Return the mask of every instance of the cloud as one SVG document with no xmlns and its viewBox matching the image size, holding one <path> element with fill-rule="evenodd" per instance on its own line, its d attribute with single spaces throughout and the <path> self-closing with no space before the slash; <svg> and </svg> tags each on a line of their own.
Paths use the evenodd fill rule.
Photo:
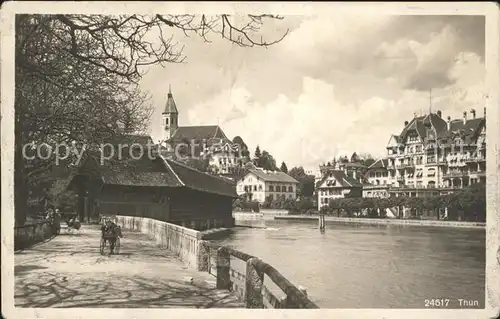
<svg viewBox="0 0 500 319">
<path fill-rule="evenodd" d="M 212 111 L 211 105 L 232 105 L 233 109 L 242 113 L 247 112 L 245 117 L 228 119 L 222 128 L 231 138 L 239 134 L 250 148 L 254 148 L 258 145 L 267 150 L 279 161 L 284 160 L 289 166 L 301 165 L 312 167 L 324 160 L 340 155 L 340 151 L 350 153 L 361 150 L 378 155 L 385 154 L 384 144 L 393 130 L 403 124 L 392 120 L 400 115 L 399 104 L 408 102 L 403 98 L 399 103 L 385 100 L 379 97 L 374 97 L 357 106 L 340 103 L 335 95 L 333 86 L 321 80 L 304 77 L 301 93 L 296 103 L 281 95 L 268 104 L 255 103 L 248 113 L 249 93 L 244 87 L 226 91 L 212 100 L 195 106 L 189 113 L 189 122 L 203 123 L 203 119 L 209 118 Z"/>
<path fill-rule="evenodd" d="M 405 120 L 410 120 L 414 113 L 427 113 L 430 107 L 428 89 L 432 87 L 432 110 L 442 110 L 444 116 L 461 117 L 461 112 L 475 107 L 480 115 L 485 94 L 484 83 L 484 17 L 464 16 L 404 16 L 370 15 L 357 13 L 350 15 L 317 16 L 294 18 L 290 35 L 281 43 L 266 49 L 241 48 L 218 42 L 208 44 L 192 39 L 185 39 L 190 63 L 179 65 L 169 65 L 164 69 L 153 69 L 143 83 L 152 94 L 159 111 L 165 102 L 166 89 L 171 82 L 179 111 L 181 125 L 220 124 L 229 137 L 240 135 L 252 150 L 258 145 L 270 152 L 279 161 L 285 161 L 289 167 L 301 165 L 311 168 L 321 162 L 330 160 L 335 155 L 349 155 L 353 152 L 384 156 L 386 144 L 390 135 L 399 133 Z M 159 118 L 158 125 L 153 127 L 153 134 L 159 134 Z"/>
</svg>

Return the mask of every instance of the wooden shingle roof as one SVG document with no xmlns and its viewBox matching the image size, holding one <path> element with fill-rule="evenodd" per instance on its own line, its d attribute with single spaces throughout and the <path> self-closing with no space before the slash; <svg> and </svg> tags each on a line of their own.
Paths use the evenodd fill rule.
<svg viewBox="0 0 500 319">
<path fill-rule="evenodd" d="M 111 159 L 100 164 L 95 158 L 90 158 L 77 175 L 86 175 L 90 174 L 101 179 L 104 184 L 143 187 L 153 187 L 188 188 L 203 192 L 236 198 L 237 197 L 235 184 L 228 180 L 219 178 L 186 166 L 175 161 L 159 156 L 159 155 L 151 159 L 146 151 L 142 156 L 134 158 Z"/>
</svg>

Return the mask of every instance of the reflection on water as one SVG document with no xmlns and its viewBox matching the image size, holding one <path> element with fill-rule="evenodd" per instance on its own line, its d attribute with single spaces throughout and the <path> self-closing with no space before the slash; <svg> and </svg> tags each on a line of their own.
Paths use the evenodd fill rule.
<svg viewBox="0 0 500 319">
<path fill-rule="evenodd" d="M 309 295 L 321 308 L 423 308 L 425 299 L 436 298 L 449 298 L 451 307 L 458 307 L 458 298 L 479 300 L 480 307 L 484 307 L 485 265 L 485 231 L 477 229 L 463 229 L 432 227 L 418 227 L 391 225 L 352 225 L 328 223 L 325 233 L 319 233 L 316 222 L 305 221 L 246 221 L 247 225 L 267 226 L 267 229 L 239 228 L 226 239 L 220 242 L 256 256 L 271 264 L 293 283 L 306 287 Z"/>
</svg>

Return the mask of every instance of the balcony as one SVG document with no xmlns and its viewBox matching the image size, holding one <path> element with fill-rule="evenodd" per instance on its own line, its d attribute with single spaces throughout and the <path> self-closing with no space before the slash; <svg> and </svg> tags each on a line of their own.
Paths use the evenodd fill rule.
<svg viewBox="0 0 500 319">
<path fill-rule="evenodd" d="M 443 178 L 451 178 L 458 177 L 456 178 L 467 176 L 469 175 L 469 172 L 463 171 L 452 171 L 443 174 Z"/>
<path fill-rule="evenodd" d="M 470 163 L 485 162 L 486 160 L 487 159 L 483 156 L 477 156 L 473 157 L 469 157 L 464 159 L 464 160 L 466 163 Z"/>
<path fill-rule="evenodd" d="M 396 164 L 396 168 L 399 169 L 411 168 L 415 166 L 415 164 L 413 163 L 399 163 L 401 164 Z"/>
</svg>

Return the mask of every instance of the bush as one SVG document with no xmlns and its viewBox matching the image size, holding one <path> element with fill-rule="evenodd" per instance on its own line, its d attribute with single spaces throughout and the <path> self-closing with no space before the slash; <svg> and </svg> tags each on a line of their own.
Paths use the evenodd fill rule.
<svg viewBox="0 0 500 319">
<path fill-rule="evenodd" d="M 380 209 L 380 217 L 384 217 L 386 213 L 384 209 L 402 206 L 406 207 L 417 213 L 416 218 L 420 218 L 417 212 L 448 208 L 449 215 L 462 215 L 464 220 L 479 221 L 486 221 L 486 190 L 484 184 L 475 184 L 451 194 L 431 197 L 400 197 L 378 198 L 339 198 L 330 200 L 328 207 L 325 211 L 336 214 L 339 216 L 344 215 L 351 216 L 359 213 L 365 209 L 369 209 L 368 216 L 376 216 L 372 209 Z M 450 217 L 447 219 L 456 219 L 456 217 Z"/>
</svg>

